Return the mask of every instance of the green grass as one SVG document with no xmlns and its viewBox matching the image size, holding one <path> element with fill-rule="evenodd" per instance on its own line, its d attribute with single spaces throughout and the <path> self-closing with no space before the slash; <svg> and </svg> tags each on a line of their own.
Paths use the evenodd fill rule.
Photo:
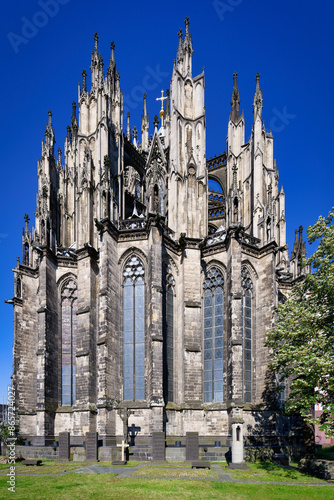
<svg viewBox="0 0 334 500">
<path fill-rule="evenodd" d="M 34 475 L 47 474 L 58 474 L 64 471 L 70 471 L 81 468 L 82 466 L 87 465 L 87 463 L 62 461 L 56 460 L 43 460 L 41 466 L 26 466 L 18 462 L 15 465 L 15 471 L 17 475 L 24 474 Z M 0 464 L 0 471 L 6 472 L 6 470 L 10 468 L 10 464 Z"/>
<path fill-rule="evenodd" d="M 95 463 L 96 466 L 101 467 L 135 467 L 138 465 L 143 464 L 146 462 L 132 461 L 130 462 L 128 462 L 124 465 L 113 465 L 112 462 L 105 462 Z"/>
<path fill-rule="evenodd" d="M 228 475 L 237 480 L 254 481 L 267 481 L 288 482 L 311 483 L 326 483 L 326 481 L 322 480 L 301 472 L 299 470 L 295 469 L 284 468 L 269 462 L 263 462 L 261 463 L 250 463 L 246 464 L 250 467 L 250 471 L 228 469 L 227 465 L 222 465 L 222 468 Z"/>
<path fill-rule="evenodd" d="M 206 479 L 210 478 L 214 479 L 218 479 L 217 473 L 213 470 L 199 469 L 192 469 L 190 464 L 165 464 L 150 464 L 134 472 L 131 477 L 134 478 L 160 478 L 183 479 Z"/>
<path fill-rule="evenodd" d="M 169 479 L 156 480 L 152 479 L 119 479 L 109 474 L 70 474 L 60 477 L 18 477 L 16 481 L 16 493 L 7 491 L 6 477 L 0 477 L 0 499 L 14 498 L 18 500 L 71 500 L 79 498 L 83 500 L 89 499 L 136 500 L 166 500 L 179 500 L 183 499 L 190 500 L 224 499 L 243 500 L 261 499 L 270 500 L 329 500 L 334 499 L 334 487 L 267 485 L 233 484 L 210 481 L 185 481 Z"/>
</svg>

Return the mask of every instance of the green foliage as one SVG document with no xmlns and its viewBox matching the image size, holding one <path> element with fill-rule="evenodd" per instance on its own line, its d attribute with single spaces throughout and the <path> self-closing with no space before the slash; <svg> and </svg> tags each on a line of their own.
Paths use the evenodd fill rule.
<svg viewBox="0 0 334 500">
<path fill-rule="evenodd" d="M 318 248 L 310 258 L 302 264 L 312 266 L 314 272 L 306 276 L 304 280 L 295 287 L 284 304 L 280 304 L 277 311 L 277 320 L 274 329 L 269 333 L 266 345 L 272 349 L 273 356 L 271 367 L 280 377 L 281 382 L 289 379 L 289 393 L 286 404 L 286 412 L 291 413 L 300 413 L 307 422 L 314 423 L 312 409 L 316 403 L 320 403 L 324 411 L 317 423 L 321 424 L 320 429 L 324 430 L 328 436 L 334 436 L 334 228 L 333 224 L 334 212 L 334 207 L 327 218 L 320 217 L 315 225 L 308 228 L 307 234 L 309 243 L 319 242 Z"/>
<path fill-rule="evenodd" d="M 7 447 L 7 439 L 11 437 L 12 435 L 11 431 L 9 430 L 9 426 L 4 424 L 5 423 L 0 423 L 0 441 L 2 441 Z"/>
</svg>

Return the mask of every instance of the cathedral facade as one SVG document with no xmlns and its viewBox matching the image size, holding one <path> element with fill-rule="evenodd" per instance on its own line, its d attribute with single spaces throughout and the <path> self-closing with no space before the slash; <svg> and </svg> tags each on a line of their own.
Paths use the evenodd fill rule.
<svg viewBox="0 0 334 500">
<path fill-rule="evenodd" d="M 38 191 L 34 226 L 30 229 L 27 215 L 23 232 L 23 257 L 15 267 L 13 384 L 16 389 L 20 434 L 36 445 L 49 445 L 63 431 L 70 431 L 72 442 L 82 442 L 86 432 L 97 432 L 104 445 L 115 443 L 127 436 L 123 426 L 136 428 L 136 445 L 144 447 L 150 457 L 150 438 L 153 432 L 165 432 L 167 444 L 183 438 L 190 431 L 197 431 L 203 440 L 229 442 L 232 423 L 239 422 L 246 441 L 264 443 L 287 433 L 269 367 L 270 355 L 264 343 L 268 331 L 273 325 L 277 303 L 299 277 L 298 256 L 305 251 L 300 232 L 290 263 L 286 241 L 285 194 L 279 183 L 278 170 L 273 155 L 273 135 L 265 130 L 262 118 L 262 92 L 257 74 L 253 102 L 254 122 L 250 139 L 245 142 L 245 119 L 239 108 L 240 100 L 236 72 L 234 77 L 225 153 L 206 159 L 206 122 L 204 100 L 204 73 L 192 76 L 192 42 L 187 19 L 184 33 L 180 31 L 170 88 L 161 99 L 160 121 L 157 115 L 150 127 L 144 94 L 140 141 L 136 127 L 131 130 L 129 114 L 123 128 L 123 101 L 113 44 L 108 68 L 105 74 L 96 36 L 91 61 L 91 87 L 88 91 L 87 72 L 83 71 L 77 104 L 73 102 L 73 109 L 63 151 L 55 151 L 55 137 L 50 110 L 38 166 Z"/>
</svg>

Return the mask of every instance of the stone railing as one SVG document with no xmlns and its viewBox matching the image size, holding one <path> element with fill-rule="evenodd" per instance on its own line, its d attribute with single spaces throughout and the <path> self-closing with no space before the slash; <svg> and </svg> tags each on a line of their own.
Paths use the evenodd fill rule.
<svg viewBox="0 0 334 500">
<path fill-rule="evenodd" d="M 119 231 L 128 230 L 142 230 L 146 228 L 147 220 L 148 219 L 142 218 L 137 218 L 139 219 L 134 219 L 120 220 L 118 223 L 118 227 Z"/>
</svg>

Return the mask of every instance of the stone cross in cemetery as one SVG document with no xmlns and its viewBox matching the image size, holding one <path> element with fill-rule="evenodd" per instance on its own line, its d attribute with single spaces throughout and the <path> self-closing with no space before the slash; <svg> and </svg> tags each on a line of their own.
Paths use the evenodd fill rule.
<svg viewBox="0 0 334 500">
<path fill-rule="evenodd" d="M 120 417 L 123 423 L 123 439 L 127 444 L 128 440 L 128 422 L 129 416 L 134 412 L 132 411 L 126 407 L 125 407 L 120 410 L 118 410 Z"/>
<path fill-rule="evenodd" d="M 140 430 L 140 427 L 135 426 L 135 424 L 133 424 L 127 429 L 131 429 L 129 431 L 130 440 L 130 444 L 131 446 L 135 446 L 135 438 L 138 434 Z"/>
</svg>

